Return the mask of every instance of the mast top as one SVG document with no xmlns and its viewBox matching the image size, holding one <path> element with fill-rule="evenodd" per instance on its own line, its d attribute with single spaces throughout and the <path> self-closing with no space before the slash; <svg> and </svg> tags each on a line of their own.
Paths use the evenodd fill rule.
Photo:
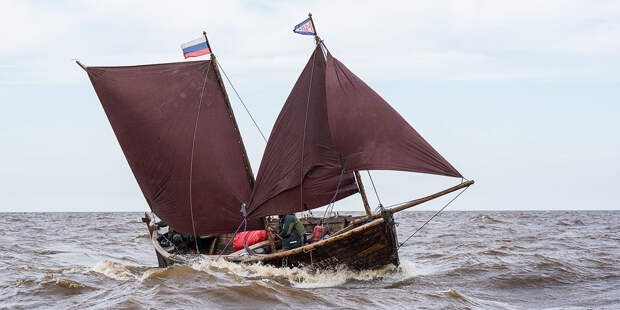
<svg viewBox="0 0 620 310">
<path fill-rule="evenodd" d="M 84 71 L 87 71 L 87 67 L 80 62 L 79 60 L 75 59 L 74 60 L 78 66 L 79 65 Z"/>
<path fill-rule="evenodd" d="M 211 45 L 209 41 L 207 36 L 206 31 L 203 30 L 203 36 L 205 37 L 206 43 L 208 47 L 210 52 L 210 56 L 211 60 L 215 61 L 216 58 Z"/>
<path fill-rule="evenodd" d="M 321 43 L 321 40 L 319 36 L 318 37 L 318 32 L 316 28 L 315 24 L 312 17 L 312 13 L 310 12 L 309 11 L 308 15 L 312 25 L 312 27 L 314 31 L 315 42 L 318 47 Z"/>
</svg>

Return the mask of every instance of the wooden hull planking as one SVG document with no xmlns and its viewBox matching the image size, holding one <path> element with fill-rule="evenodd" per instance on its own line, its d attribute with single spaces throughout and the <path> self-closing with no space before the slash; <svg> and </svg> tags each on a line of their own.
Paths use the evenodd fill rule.
<svg viewBox="0 0 620 310">
<path fill-rule="evenodd" d="M 327 269 L 342 265 L 356 270 L 380 268 L 388 264 L 399 265 L 399 259 L 397 249 L 397 243 L 394 230 L 391 221 L 380 218 L 339 235 L 333 236 L 328 239 L 294 249 L 265 255 L 245 256 L 238 257 L 228 256 L 227 260 L 236 262 L 249 263 L 261 263 L 278 267 L 288 267 L 309 266 L 314 269 Z"/>
<path fill-rule="evenodd" d="M 367 223 L 361 223 L 354 228 L 342 233 L 320 241 L 299 248 L 261 255 L 221 255 L 226 261 L 248 264 L 260 263 L 277 267 L 295 267 L 308 266 L 313 269 L 329 269 L 341 266 L 357 270 L 379 268 L 389 264 L 398 265 L 399 261 L 396 236 L 391 216 L 387 215 L 381 218 L 373 220 Z M 149 229 L 158 260 L 159 267 L 166 267 L 176 264 L 187 264 L 198 255 L 182 255 L 169 253 L 161 247 L 157 239 L 157 235 Z M 199 255 L 208 259 L 215 259 L 217 255 Z M 142 220 L 150 219 L 150 214 Z"/>
</svg>

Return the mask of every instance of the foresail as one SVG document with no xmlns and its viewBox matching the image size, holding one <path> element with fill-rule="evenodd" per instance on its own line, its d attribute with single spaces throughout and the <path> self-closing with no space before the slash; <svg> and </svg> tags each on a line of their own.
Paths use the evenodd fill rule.
<svg viewBox="0 0 620 310">
<path fill-rule="evenodd" d="M 329 130 L 325 100 L 325 60 L 320 48 L 316 48 L 286 101 L 272 130 L 257 176 L 249 212 L 252 217 L 289 213 L 320 207 L 329 203 L 338 189 L 338 200 L 357 192 L 357 187 L 351 170 L 342 174 L 342 167 L 338 153 L 334 151 Z M 303 186 L 303 205 L 301 192 Z M 338 185 L 341 174 L 340 187 Z"/>
<path fill-rule="evenodd" d="M 303 211 L 303 203 L 309 210 L 348 196 L 358 191 L 353 174 L 354 170 L 394 170 L 418 172 L 456 177 L 461 177 L 460 173 L 449 163 L 406 122 L 393 108 L 341 63 L 328 53 L 326 61 L 321 48 L 317 47 L 291 92 L 274 126 L 260 166 L 249 209 L 252 217 Z M 303 195 L 299 192 L 303 186 Z"/>
<path fill-rule="evenodd" d="M 326 84 L 327 112 L 329 116 L 329 127 L 334 145 L 343 158 L 344 167 L 348 170 L 395 170 L 417 172 L 457 177 L 462 177 L 460 173 L 427 142 L 390 105 L 340 62 L 328 53 L 327 57 Z"/>
<path fill-rule="evenodd" d="M 151 209 L 178 232 L 203 234 L 234 232 L 242 220 L 240 209 L 242 203 L 249 201 L 251 190 L 239 144 L 240 136 L 234 128 L 225 106 L 224 97 L 210 61 L 189 62 L 125 67 L 88 67 L 87 72 L 133 173 Z M 192 173 L 191 190 L 192 198 L 190 206 L 190 170 Z M 250 222 L 250 229 L 258 227 L 257 222 Z M 192 226 L 192 212 L 195 229 Z"/>
</svg>

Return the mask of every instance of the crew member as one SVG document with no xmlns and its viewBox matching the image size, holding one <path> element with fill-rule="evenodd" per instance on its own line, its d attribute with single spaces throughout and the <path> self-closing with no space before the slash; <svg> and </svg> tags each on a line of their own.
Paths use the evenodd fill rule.
<svg viewBox="0 0 620 310">
<path fill-rule="evenodd" d="M 281 229 L 279 234 L 282 239 L 282 249 L 291 249 L 299 247 L 304 245 L 305 241 L 305 230 L 303 225 L 299 219 L 293 214 L 288 214 L 286 215 L 280 215 L 281 222 L 283 222 Z"/>
<path fill-rule="evenodd" d="M 196 251 L 189 246 L 194 243 L 194 236 L 189 235 L 180 233 L 181 232 L 176 231 L 170 226 L 162 220 L 150 225 L 153 230 L 163 227 L 168 226 L 168 232 L 163 235 L 166 239 L 174 245 L 176 250 L 178 254 L 183 254 L 188 253 L 192 254 Z"/>
</svg>

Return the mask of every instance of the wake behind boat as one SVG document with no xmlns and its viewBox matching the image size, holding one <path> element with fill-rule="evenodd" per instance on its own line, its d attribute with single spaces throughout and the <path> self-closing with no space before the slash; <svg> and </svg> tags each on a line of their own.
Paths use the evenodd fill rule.
<svg viewBox="0 0 620 310">
<path fill-rule="evenodd" d="M 317 44 L 281 111 L 269 137 L 256 180 L 253 174 L 219 69 L 216 58 L 206 36 L 183 49 L 188 54 L 211 54 L 211 60 L 123 67 L 82 67 L 86 70 L 139 185 L 151 210 L 167 224 L 159 226 L 148 212 L 142 220 L 149 224 L 149 232 L 161 267 L 187 262 L 198 255 L 213 258 L 220 257 L 238 263 L 262 263 L 277 266 L 307 265 L 316 268 L 330 268 L 341 264 L 353 269 L 374 269 L 388 264 L 399 265 L 395 220 L 395 213 L 469 186 L 475 182 L 467 180 L 428 143 L 384 100 L 332 55 L 318 36 L 311 16 L 295 28 L 296 33 L 314 35 Z M 449 176 L 461 179 L 461 183 L 438 193 L 404 203 L 389 210 L 379 206 L 376 213 L 371 212 L 360 175 L 360 170 L 396 170 Z M 302 212 L 325 206 L 332 207 L 336 201 L 357 193 L 361 196 L 366 215 L 361 217 L 309 217 L 300 219 L 306 231 L 318 232 L 318 236 L 294 248 L 283 249 L 283 242 L 273 237 L 286 234 L 273 216 Z M 243 237 L 244 250 L 233 252 L 230 244 L 237 231 L 264 230 L 267 240 L 249 246 Z M 182 251 L 170 238 L 169 229 L 191 236 L 190 252 Z"/>
</svg>

